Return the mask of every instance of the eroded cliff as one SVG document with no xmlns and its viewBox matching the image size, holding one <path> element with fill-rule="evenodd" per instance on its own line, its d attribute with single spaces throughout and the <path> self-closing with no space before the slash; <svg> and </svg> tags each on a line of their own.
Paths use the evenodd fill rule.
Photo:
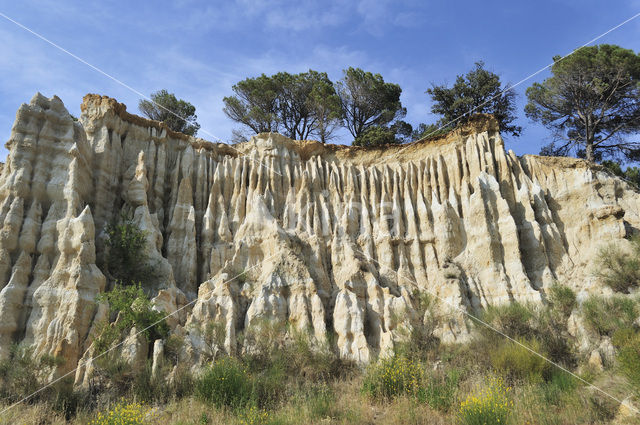
<svg viewBox="0 0 640 425">
<path fill-rule="evenodd" d="M 416 293 L 429 292 L 441 298 L 439 305 L 448 321 L 437 333 L 445 340 L 466 338 L 467 325 L 459 308 L 473 311 L 487 305 L 511 300 L 545 302 L 545 289 L 557 279 L 583 293 L 605 291 L 596 282 L 588 265 L 602 244 L 620 240 L 640 226 L 640 197 L 632 186 L 576 159 L 517 156 L 505 149 L 494 120 L 485 116 L 441 139 L 382 149 L 368 149 L 290 140 L 278 134 L 262 134 L 231 148 L 169 131 L 163 124 L 131 115 L 113 99 L 96 95 L 85 96 L 79 121 L 75 123 L 58 97 L 48 99 L 38 94 L 19 108 L 8 145 L 9 153 L 0 181 L 0 356 L 7 356 L 12 342 L 32 345 L 37 353 L 62 356 L 66 361 L 59 372 L 73 369 L 81 357 L 91 358 L 92 326 L 107 313 L 95 303 L 96 295 L 105 290 L 106 280 L 102 270 L 106 223 L 125 212 L 146 232 L 146 249 L 157 278 L 150 289 L 157 308 L 168 313 L 187 305 L 168 320 L 174 332 L 185 337 L 181 358 L 196 365 L 208 348 L 201 331 L 207 323 L 218 323 L 224 330 L 224 351 L 244 349 L 237 335 L 265 322 L 285 323 L 322 341 L 332 332 L 341 356 L 363 362 L 389 351 L 416 317 Z M 86 370 L 83 366 L 76 377 L 81 381 Z"/>
</svg>

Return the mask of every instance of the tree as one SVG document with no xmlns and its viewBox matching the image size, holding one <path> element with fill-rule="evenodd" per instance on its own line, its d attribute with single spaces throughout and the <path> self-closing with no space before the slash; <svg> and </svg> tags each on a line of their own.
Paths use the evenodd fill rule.
<svg viewBox="0 0 640 425">
<path fill-rule="evenodd" d="M 393 133 L 398 143 L 407 143 L 412 141 L 413 127 L 408 123 L 402 120 L 396 120 L 393 124 L 388 127 Z"/>
<path fill-rule="evenodd" d="M 623 171 L 621 166 L 618 162 L 610 160 L 605 160 L 601 162 L 601 165 L 610 171 L 617 176 L 624 178 L 624 179 L 633 183 L 640 188 L 640 168 L 633 166 L 629 166 Z"/>
<path fill-rule="evenodd" d="M 328 81 L 328 83 L 317 84 L 313 88 L 310 94 L 310 108 L 316 120 L 313 126 L 313 134 L 317 135 L 323 144 L 334 138 L 333 133 L 342 123 L 343 118 L 340 100 L 332 82 Z"/>
<path fill-rule="evenodd" d="M 369 147 L 376 146 L 381 146 L 400 143 L 399 139 L 396 139 L 394 131 L 390 128 L 379 126 L 373 126 L 366 129 L 357 137 L 355 139 L 353 143 L 354 146 L 365 146 Z"/>
<path fill-rule="evenodd" d="M 402 90 L 399 85 L 385 82 L 381 75 L 363 71 L 362 69 L 351 67 L 343 71 L 344 76 L 337 84 L 338 88 L 337 92 L 340 99 L 345 125 L 355 140 L 366 130 L 371 127 L 383 127 L 397 119 L 403 118 L 406 114 L 406 109 L 402 107 L 400 97 Z"/>
<path fill-rule="evenodd" d="M 449 132 L 446 128 L 442 128 L 437 124 L 430 124 L 420 123 L 414 130 L 413 128 L 412 137 L 413 140 L 419 140 L 425 138 L 438 137 Z"/>
<path fill-rule="evenodd" d="M 528 103 L 525 108 L 526 115 L 534 121 L 541 123 L 553 131 L 554 141 L 545 152 L 563 155 L 576 151 L 583 150 L 586 161 L 593 162 L 599 154 L 607 157 L 614 158 L 621 155 L 627 159 L 637 159 L 640 143 L 629 141 L 626 137 L 640 130 L 640 57 L 630 50 L 613 45 L 600 45 L 581 48 L 566 58 L 556 56 L 551 71 L 553 76 L 540 83 L 535 83 L 527 89 Z M 561 142 L 556 147 L 555 142 Z"/>
<path fill-rule="evenodd" d="M 181 99 L 177 99 L 175 95 L 163 89 L 150 95 L 151 101 L 147 100 L 140 100 L 138 107 L 141 112 L 147 117 L 154 120 L 164 122 L 171 130 L 189 135 L 195 135 L 201 126 L 196 122 L 197 116 L 195 113 L 196 108 L 192 104 Z"/>
<path fill-rule="evenodd" d="M 308 138 L 319 130 L 324 136 L 324 140 L 329 134 L 329 124 L 332 117 L 339 116 L 338 101 L 333 84 L 325 73 L 310 70 L 307 72 L 293 75 L 285 72 L 279 73 L 273 76 L 278 88 L 277 114 L 288 137 L 303 140 Z M 324 121 L 318 124 L 319 116 Z"/>
<path fill-rule="evenodd" d="M 223 98 L 225 105 L 224 112 L 231 119 L 244 125 L 254 132 L 274 132 L 281 131 L 291 139 L 306 139 L 313 135 L 319 136 L 323 142 L 328 140 L 342 117 L 339 102 L 332 83 L 326 73 L 309 70 L 308 72 L 297 74 L 281 72 L 271 76 L 262 75 L 256 78 L 248 78 L 233 86 L 235 96 Z M 239 133 L 233 137 L 239 139 L 238 135 L 243 136 Z"/>
<path fill-rule="evenodd" d="M 277 82 L 272 78 L 264 74 L 255 78 L 248 78 L 235 84 L 232 89 L 236 95 L 223 98 L 224 106 L 223 111 L 229 118 L 248 127 L 255 133 L 268 132 L 277 132 L 279 128 L 279 123 L 277 111 L 278 91 Z"/>
<path fill-rule="evenodd" d="M 515 91 L 511 89 L 504 89 L 497 74 L 484 69 L 484 62 L 478 61 L 472 70 L 465 75 L 458 75 L 455 83 L 450 89 L 445 85 L 434 85 L 425 92 L 431 96 L 434 103 L 431 109 L 433 113 L 441 115 L 440 126 L 449 130 L 457 125 L 466 123 L 474 113 L 485 113 L 494 115 L 499 124 L 501 130 L 510 133 L 514 136 L 518 137 L 523 129 L 519 126 L 512 124 L 516 118 Z"/>
</svg>

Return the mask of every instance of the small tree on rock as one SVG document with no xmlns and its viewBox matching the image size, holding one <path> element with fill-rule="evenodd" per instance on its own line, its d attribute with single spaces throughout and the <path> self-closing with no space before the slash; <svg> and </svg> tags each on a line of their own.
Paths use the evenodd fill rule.
<svg viewBox="0 0 640 425">
<path fill-rule="evenodd" d="M 474 113 L 485 113 L 494 115 L 499 124 L 501 130 L 511 134 L 516 137 L 520 135 L 522 128 L 512 123 L 516 120 L 515 90 L 511 89 L 505 90 L 498 75 L 485 69 L 483 61 L 478 61 L 472 70 L 465 75 L 458 75 L 455 83 L 450 89 L 445 85 L 434 85 L 425 92 L 431 96 L 433 101 L 432 112 L 441 116 L 439 123 L 431 132 L 437 131 L 439 126 L 449 130 L 457 125 L 466 123 Z"/>
<path fill-rule="evenodd" d="M 385 82 L 381 75 L 363 71 L 362 69 L 350 67 L 344 71 L 344 76 L 337 84 L 338 88 L 337 92 L 340 99 L 345 125 L 355 140 L 371 127 L 385 127 L 397 119 L 403 118 L 406 114 L 406 109 L 402 107 L 400 97 L 402 90 L 399 85 Z M 381 134 L 381 130 L 376 132 Z"/>
<path fill-rule="evenodd" d="M 140 100 L 139 105 L 139 110 L 147 117 L 154 120 L 164 122 L 171 130 L 189 135 L 195 135 L 201 126 L 196 122 L 197 116 L 195 113 L 196 108 L 190 103 L 181 99 L 177 99 L 175 95 L 163 89 L 150 95 L 151 101 L 147 100 Z"/>
</svg>

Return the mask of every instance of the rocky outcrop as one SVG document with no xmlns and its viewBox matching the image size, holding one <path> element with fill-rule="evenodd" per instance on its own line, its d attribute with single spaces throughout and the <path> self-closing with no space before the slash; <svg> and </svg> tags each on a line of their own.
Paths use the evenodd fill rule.
<svg viewBox="0 0 640 425">
<path fill-rule="evenodd" d="M 0 176 L 0 356 L 6 356 L 11 343 L 25 342 L 39 353 L 62 355 L 67 360 L 61 371 L 71 369 L 91 345 L 91 326 L 97 313 L 95 296 L 106 288 L 102 269 L 106 223 L 125 212 L 147 233 L 146 251 L 156 271 L 151 289 L 157 309 L 168 312 L 180 311 L 169 320 L 174 332 L 184 337 L 183 359 L 197 364 L 211 347 L 206 325 L 214 324 L 224 331 L 217 349 L 230 352 L 250 348 L 240 344 L 240 334 L 259 330 L 266 323 L 287 325 L 323 343 L 332 332 L 341 356 L 363 362 L 390 351 L 417 319 L 416 295 L 424 291 L 438 296 L 442 316 L 449 318 L 437 334 L 446 341 L 466 338 L 468 328 L 460 309 L 476 310 L 491 304 L 518 301 L 544 302 L 546 289 L 557 279 L 583 293 L 601 292 L 588 265 L 602 244 L 619 241 L 640 226 L 640 198 L 633 187 L 580 160 L 517 155 L 506 151 L 494 120 L 484 116 L 445 137 L 381 149 L 326 145 L 311 141 L 294 141 L 277 134 L 262 134 L 233 147 L 174 133 L 160 123 L 133 116 L 112 98 L 86 95 L 79 122 L 74 122 L 59 99 L 36 95 L 29 104 L 20 106 L 8 145 L 10 154 Z"/>
</svg>

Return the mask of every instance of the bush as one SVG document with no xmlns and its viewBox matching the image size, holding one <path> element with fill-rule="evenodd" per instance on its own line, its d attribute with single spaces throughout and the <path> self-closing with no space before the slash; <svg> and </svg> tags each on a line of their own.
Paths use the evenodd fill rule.
<svg viewBox="0 0 640 425">
<path fill-rule="evenodd" d="M 10 349 L 9 358 L 0 361 L 0 399 L 6 403 L 16 402 L 30 395 L 30 402 L 46 402 L 53 410 L 62 414 L 67 419 L 72 418 L 83 404 L 81 399 L 86 395 L 82 392 L 73 389 L 73 376 L 61 380 L 39 392 L 32 394 L 49 383 L 49 377 L 56 367 L 63 363 L 64 359 L 47 355 L 37 357 L 33 355 L 33 350 L 19 345 L 12 345 Z"/>
<path fill-rule="evenodd" d="M 512 379 L 523 379 L 532 382 L 541 382 L 546 375 L 547 377 L 550 370 L 550 365 L 547 361 L 523 347 L 510 341 L 506 341 L 491 354 L 491 361 L 494 368 L 499 372 L 504 373 Z M 536 352 L 546 356 L 542 349 L 540 342 L 535 339 L 519 339 L 518 341 L 525 346 Z"/>
<path fill-rule="evenodd" d="M 637 308 L 635 303 L 632 299 L 622 296 L 603 297 L 599 296 L 592 296 L 582 303 L 582 314 L 588 326 L 602 336 L 612 336 L 616 330 L 623 328 L 630 328 L 637 315 Z"/>
<path fill-rule="evenodd" d="M 424 371 L 420 364 L 401 356 L 397 356 L 392 358 L 379 360 L 377 363 L 369 367 L 364 378 L 363 387 L 363 391 L 369 396 L 374 399 L 392 399 L 398 396 L 405 395 L 418 395 L 419 391 L 424 391 Z"/>
<path fill-rule="evenodd" d="M 497 378 L 490 382 L 486 388 L 470 395 L 461 403 L 458 415 L 460 422 L 464 425 L 506 424 L 508 420 L 513 403 L 509 397 L 510 388 L 506 387 L 501 379 Z"/>
<path fill-rule="evenodd" d="M 557 368 L 548 381 L 540 385 L 540 389 L 545 403 L 556 405 L 560 402 L 561 398 L 571 393 L 578 386 L 578 382 L 574 377 L 567 373 L 558 369 Z"/>
<path fill-rule="evenodd" d="M 107 235 L 106 250 L 106 273 L 112 281 L 121 283 L 127 285 L 137 282 L 148 283 L 153 277 L 152 271 L 148 263 L 148 259 L 145 251 L 146 237 L 146 233 L 137 227 L 133 221 L 125 216 L 121 216 L 119 221 L 114 221 L 107 225 L 106 231 Z"/>
<path fill-rule="evenodd" d="M 420 389 L 418 393 L 419 400 L 428 404 L 433 409 L 445 412 L 449 411 L 455 400 L 460 376 L 460 372 L 453 368 L 446 373 L 429 377 L 425 390 Z"/>
<path fill-rule="evenodd" d="M 144 330 L 145 335 L 149 341 L 166 337 L 169 331 L 168 326 L 164 318 L 164 314 L 154 310 L 151 301 L 142 288 L 140 284 L 127 286 L 116 285 L 111 291 L 98 295 L 97 300 L 100 302 L 108 302 L 110 313 L 118 313 L 120 320 L 114 325 L 115 331 L 103 328 L 99 338 L 112 339 L 121 336 L 123 332 L 130 330 L 134 326 L 140 331 Z"/>
<path fill-rule="evenodd" d="M 488 307 L 483 316 L 483 320 L 488 323 L 492 324 L 497 327 L 500 331 L 513 338 L 522 338 L 534 336 L 535 332 L 532 325 L 531 320 L 534 316 L 533 311 L 528 307 L 517 302 L 513 302 L 508 304 L 497 306 L 492 306 Z M 489 333 L 493 337 L 494 331 L 482 326 L 480 329 L 486 334 Z"/>
<path fill-rule="evenodd" d="M 275 406 L 285 395 L 287 377 L 284 368 L 281 364 L 276 363 L 267 368 L 259 373 L 250 376 L 252 384 L 252 398 L 255 404 L 261 408 L 270 408 Z"/>
<path fill-rule="evenodd" d="M 557 315 L 557 305 L 552 310 L 548 309 L 542 309 L 537 312 L 534 320 L 535 326 L 535 338 L 542 345 L 542 349 L 552 361 L 570 367 L 574 367 L 577 363 L 577 357 L 567 329 L 567 312 L 570 312 L 567 302 L 565 312 Z"/>
<path fill-rule="evenodd" d="M 332 350 L 328 343 L 318 344 L 311 341 L 308 333 L 293 330 L 291 343 L 285 345 L 274 358 L 276 359 L 280 356 L 287 373 L 301 377 L 308 381 L 327 381 L 332 378 L 343 376 L 351 370 L 351 364 L 341 360 L 337 354 Z"/>
<path fill-rule="evenodd" d="M 331 386 L 325 383 L 315 384 L 304 383 L 299 387 L 292 391 L 290 399 L 287 404 L 289 408 L 282 409 L 294 414 L 295 419 L 294 423 L 333 423 L 332 419 L 338 419 L 343 412 L 338 399 Z M 341 394 L 342 398 L 346 394 Z M 282 418 L 287 417 L 282 414 Z"/>
<path fill-rule="evenodd" d="M 612 244 L 607 245 L 599 251 L 599 255 L 596 261 L 597 270 L 596 274 L 602 281 L 606 285 L 616 292 L 628 293 L 631 288 L 636 288 L 640 283 L 640 237 L 636 236 L 631 239 L 632 250 L 631 254 L 624 252 L 619 246 Z"/>
<path fill-rule="evenodd" d="M 0 397 L 5 398 L 10 402 L 18 400 L 34 392 L 40 387 L 39 378 L 39 373 L 50 371 L 48 364 L 44 365 L 39 362 L 33 355 L 33 350 L 24 348 L 23 346 L 13 345 L 10 350 L 10 354 L 8 359 L 0 361 Z"/>
<path fill-rule="evenodd" d="M 244 367 L 238 360 L 229 357 L 225 357 L 218 360 L 209 367 L 195 382 L 195 394 L 203 400 L 214 405 L 219 408 L 224 407 L 228 407 L 235 409 L 244 407 L 252 401 L 253 397 L 253 384 L 250 377 Z"/>
<path fill-rule="evenodd" d="M 149 411 L 149 409 L 138 403 L 130 403 L 120 402 L 108 411 L 99 413 L 95 419 L 88 424 L 93 425 L 140 425 L 146 423 L 145 419 Z"/>
<path fill-rule="evenodd" d="M 576 305 L 576 294 L 570 287 L 556 283 L 550 287 L 548 297 L 549 295 L 549 300 L 553 309 L 560 312 L 563 316 L 568 317 Z"/>
<path fill-rule="evenodd" d="M 440 346 L 440 340 L 433 334 L 440 322 L 440 317 L 437 311 L 436 306 L 437 298 L 425 292 L 415 290 L 412 295 L 413 305 L 415 313 L 416 319 L 409 327 L 401 327 L 398 329 L 399 333 L 399 341 L 395 343 L 395 354 L 418 360 L 427 360 L 432 353 Z M 399 318 L 398 322 L 402 322 L 403 318 Z"/>
</svg>

